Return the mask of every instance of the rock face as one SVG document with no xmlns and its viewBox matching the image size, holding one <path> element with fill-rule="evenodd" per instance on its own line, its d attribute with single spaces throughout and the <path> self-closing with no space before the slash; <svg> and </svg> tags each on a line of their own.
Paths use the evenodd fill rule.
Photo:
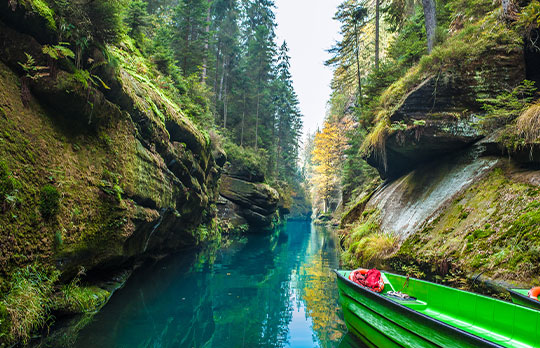
<svg viewBox="0 0 540 348">
<path fill-rule="evenodd" d="M 367 162 L 378 170 L 383 179 L 394 179 L 408 172 L 423 163 L 464 148 L 479 140 L 482 136 L 474 126 L 482 112 L 482 104 L 478 99 L 497 95 L 503 91 L 511 90 L 522 82 L 526 78 L 523 54 L 523 50 L 513 49 L 501 58 L 496 51 L 490 53 L 498 58 L 481 58 L 486 60 L 481 66 L 477 66 L 475 71 L 469 71 L 465 68 L 456 67 L 455 70 L 449 70 L 427 78 L 403 98 L 389 118 L 387 132 L 383 135 L 382 146 L 373 149 L 364 156 Z"/>
<path fill-rule="evenodd" d="M 246 222 L 249 225 L 251 230 L 255 231 L 260 229 L 265 230 L 272 229 L 278 218 L 277 210 L 280 200 L 279 193 L 274 189 L 266 184 L 258 182 L 251 182 L 243 179 L 232 177 L 228 175 L 222 175 L 219 191 L 220 195 L 225 199 L 221 201 L 219 209 L 221 217 L 231 221 L 235 224 Z"/>
<path fill-rule="evenodd" d="M 199 130 L 168 97 L 157 92 L 158 88 L 122 64 L 116 69 L 109 67 L 97 51 L 93 58 L 103 64 L 100 73 L 110 90 L 88 80 L 84 84 L 74 70 L 60 64 L 53 73 L 30 79 L 20 78 L 23 74 L 19 62 L 26 62 L 25 51 L 33 56 L 37 65 L 47 66 L 47 61 L 41 52 L 42 45 L 33 37 L 16 31 L 0 23 L 0 128 L 3 132 L 0 139 L 0 159 L 6 161 L 12 176 L 16 177 L 24 189 L 18 190 L 18 206 L 0 211 L 0 242 L 3 246 L 0 261 L 0 274 L 8 274 L 13 269 L 38 258 L 58 266 L 68 278 L 82 266 L 87 270 L 113 267 L 150 253 L 161 253 L 195 245 L 209 236 L 197 233 L 197 227 L 211 216 L 210 205 L 218 199 L 217 187 L 225 156 L 222 150 L 212 144 L 207 134 Z M 48 221 L 37 212 L 40 188 L 47 184 L 54 186 L 61 196 L 58 215 Z M 16 258 L 17 254 L 31 255 L 29 260 Z M 12 220 L 12 209 L 17 209 L 18 220 Z M 21 100 L 21 85 L 29 89 Z M 129 53 L 117 51 L 118 58 Z M 14 238 L 13 231 L 21 231 Z"/>
<path fill-rule="evenodd" d="M 345 228 L 343 236 L 346 260 L 352 266 L 370 267 L 377 263 L 392 270 L 479 291 L 486 291 L 474 287 L 479 275 L 516 284 L 529 284 L 537 281 L 539 269 L 537 253 L 540 247 L 540 241 L 537 237 L 540 220 L 540 172 L 538 168 L 540 148 L 536 143 L 526 143 L 525 138 L 511 125 L 483 137 L 474 126 L 483 112 L 479 99 L 496 97 L 503 91 L 511 91 L 525 79 L 525 68 L 522 50 L 513 46 L 505 53 L 499 49 L 489 51 L 481 64 L 463 65 L 453 62 L 436 76 L 429 77 L 412 89 L 379 125 L 376 141 L 365 157 L 369 164 L 377 169 L 386 182 L 371 195 L 367 195 L 341 222 Z M 373 248 L 379 252 L 374 256 L 367 255 Z M 466 285 L 473 275 L 474 281 Z"/>
<path fill-rule="evenodd" d="M 397 236 L 402 241 L 421 228 L 435 220 L 446 207 L 451 202 L 462 192 L 481 178 L 492 169 L 498 162 L 498 158 L 477 158 L 474 149 L 454 155 L 447 156 L 442 160 L 426 164 L 403 176 L 379 188 L 369 200 L 364 209 L 378 211 L 379 213 L 381 231 Z"/>
</svg>

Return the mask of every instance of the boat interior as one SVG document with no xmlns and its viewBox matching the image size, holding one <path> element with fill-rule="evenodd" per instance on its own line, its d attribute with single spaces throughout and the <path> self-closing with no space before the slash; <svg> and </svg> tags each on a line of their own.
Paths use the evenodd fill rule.
<svg viewBox="0 0 540 348">
<path fill-rule="evenodd" d="M 385 286 L 381 295 L 388 299 L 415 311 L 500 345 L 514 347 L 540 347 L 540 311 L 489 297 L 433 283 L 411 278 L 406 286 L 407 277 L 388 273 L 381 273 Z M 387 294 L 392 291 L 399 291 L 416 298 L 412 300 L 401 300 Z M 343 276 L 348 277 L 349 272 L 343 272 Z"/>
</svg>

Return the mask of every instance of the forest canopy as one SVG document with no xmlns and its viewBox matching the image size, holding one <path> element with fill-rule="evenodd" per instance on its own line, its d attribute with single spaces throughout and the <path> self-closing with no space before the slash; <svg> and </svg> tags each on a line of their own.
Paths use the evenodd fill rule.
<svg viewBox="0 0 540 348">
<path fill-rule="evenodd" d="M 78 70 L 92 78 L 100 73 L 95 61 L 96 49 L 108 58 L 111 66 L 120 63 L 114 53 L 120 49 L 136 50 L 138 55 L 150 62 L 151 67 L 142 62 L 136 68 L 145 73 L 155 69 L 153 76 L 159 87 L 181 106 L 183 113 L 205 129 L 220 134 L 224 142 L 231 142 L 243 148 L 251 148 L 270 180 L 281 178 L 291 182 L 296 181 L 298 174 L 297 163 L 302 123 L 297 96 L 292 85 L 288 48 L 286 42 L 276 43 L 274 5 L 273 0 L 105 0 L 83 1 L 50 0 L 46 1 L 24 1 L 10 0 L 11 9 L 22 7 L 47 19 L 49 29 L 54 35 L 50 46 L 72 52 L 72 60 Z M 251 150 L 247 150 L 241 155 L 250 156 Z"/>
</svg>

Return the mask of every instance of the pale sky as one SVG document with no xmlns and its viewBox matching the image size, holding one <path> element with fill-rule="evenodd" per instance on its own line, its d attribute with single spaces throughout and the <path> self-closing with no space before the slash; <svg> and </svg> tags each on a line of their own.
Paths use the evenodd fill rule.
<svg viewBox="0 0 540 348">
<path fill-rule="evenodd" d="M 277 38 L 277 44 L 280 45 L 285 39 L 290 50 L 291 62 L 291 71 L 294 86 L 299 98 L 301 111 L 304 117 L 304 137 L 308 131 L 312 133 L 322 124 L 326 113 L 326 106 L 331 93 L 330 86 L 332 75 L 332 68 L 323 66 L 324 61 L 328 59 L 330 55 L 326 52 L 339 38 L 339 23 L 332 19 L 341 0 L 276 0 Z"/>
</svg>

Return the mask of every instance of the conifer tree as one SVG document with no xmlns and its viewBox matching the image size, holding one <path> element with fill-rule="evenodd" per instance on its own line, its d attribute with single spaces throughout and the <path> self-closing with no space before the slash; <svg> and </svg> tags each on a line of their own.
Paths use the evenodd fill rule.
<svg viewBox="0 0 540 348">
<path fill-rule="evenodd" d="M 275 92 L 274 101 L 276 113 L 275 119 L 276 125 L 276 133 L 274 137 L 276 144 L 276 161 L 277 173 L 283 178 L 293 178 L 296 174 L 298 155 L 298 148 L 301 132 L 302 123 L 298 99 L 292 84 L 292 77 L 290 73 L 290 59 L 286 42 L 284 42 L 279 49 L 278 63 L 276 67 L 277 73 L 274 90 Z"/>
<path fill-rule="evenodd" d="M 148 19 L 147 6 L 145 2 L 141 0 L 134 0 L 129 3 L 125 19 L 125 22 L 129 29 L 128 34 L 135 39 L 140 40 L 142 39 L 143 30 L 148 26 Z"/>
<path fill-rule="evenodd" d="M 200 72 L 202 65 L 207 53 L 205 49 L 208 33 L 206 33 L 208 4 L 207 0 L 180 0 L 178 5 L 175 9 L 173 20 L 175 25 L 175 42 L 173 43 L 177 59 L 183 72 L 187 76 Z"/>
<path fill-rule="evenodd" d="M 270 100 L 270 88 L 272 65 L 276 51 L 274 42 L 275 36 L 275 16 L 273 12 L 274 4 L 272 0 L 254 0 L 248 4 L 245 25 L 245 34 L 247 38 L 246 67 L 246 73 L 251 83 L 247 86 L 250 89 L 248 94 L 249 98 L 248 104 L 254 112 L 251 116 L 251 124 L 254 130 L 252 145 L 256 150 L 260 145 L 267 146 L 271 139 L 268 139 L 268 132 L 263 132 L 271 128 L 271 118 L 272 114 Z"/>
<path fill-rule="evenodd" d="M 355 0 L 347 0 L 339 6 L 336 14 L 335 19 L 341 22 L 341 33 L 344 38 L 328 51 L 334 56 L 326 62 L 326 64 L 340 68 L 347 72 L 344 78 L 346 83 L 352 80 L 356 82 L 357 88 L 358 103 L 361 107 L 363 103 L 362 84 L 362 69 L 360 63 L 360 36 L 362 27 L 367 23 L 368 10 L 360 4 L 359 6 Z"/>
</svg>

